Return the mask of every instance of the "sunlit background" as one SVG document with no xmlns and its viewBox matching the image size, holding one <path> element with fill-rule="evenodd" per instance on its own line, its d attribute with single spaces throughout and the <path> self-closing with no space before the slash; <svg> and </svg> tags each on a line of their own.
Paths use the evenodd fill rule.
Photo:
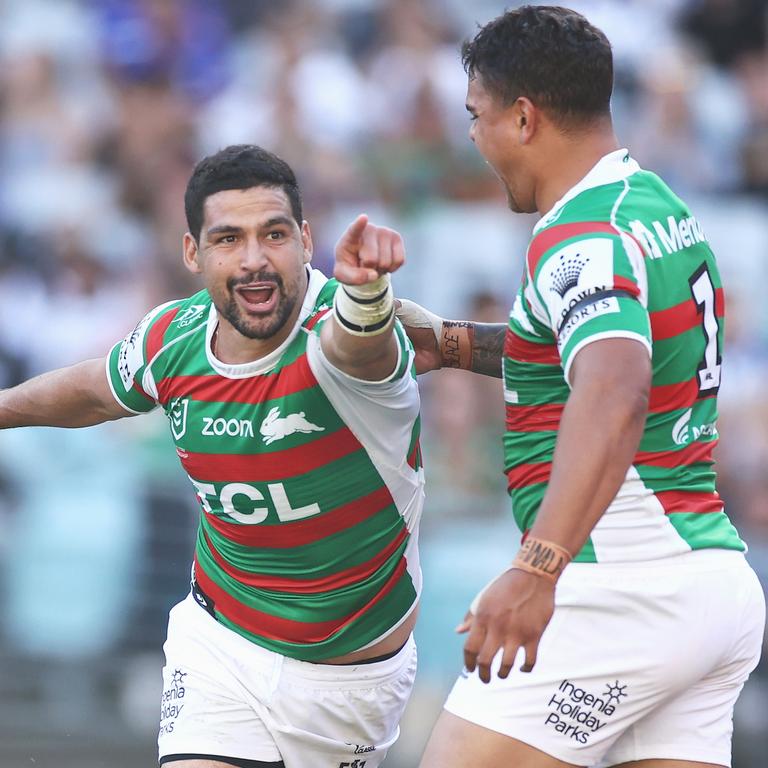
<svg viewBox="0 0 768 768">
<path fill-rule="evenodd" d="M 468 140 L 459 42 L 505 7 L 499 0 L 0 0 L 0 387 L 10 386 L 39 372 L 105 353 L 152 306 L 198 289 L 181 265 L 184 187 L 195 160 L 229 143 L 256 142 L 282 155 L 297 170 L 316 244 L 315 265 L 327 269 L 342 227 L 361 210 L 404 233 L 410 262 L 395 278 L 396 291 L 448 316 L 502 322 L 519 281 L 522 256 L 534 219 L 508 213 L 501 189 Z M 130 768 L 154 765 L 166 610 L 186 593 L 197 510 L 194 493 L 177 462 L 164 418 L 159 413 L 83 431 L 33 429 L 0 434 L 0 768 Z M 660 173 L 691 205 L 721 261 L 728 306 L 727 346 L 721 398 L 720 488 L 730 515 L 750 544 L 750 560 L 768 584 L 768 240 L 768 0 L 596 0 L 571 3 L 610 35 L 616 54 L 615 118 L 620 139 L 644 166 Z M 424 607 L 418 631 L 421 673 L 389 768 L 412 768 L 460 663 L 461 640 L 452 632 L 476 589 L 509 560 L 519 538 L 509 512 L 501 466 L 502 397 L 498 381 L 447 371 L 422 379 L 428 499 L 423 522 Z M 763 768 L 768 752 L 768 663 L 752 677 L 738 705 L 734 748 L 736 768 Z"/>
</svg>

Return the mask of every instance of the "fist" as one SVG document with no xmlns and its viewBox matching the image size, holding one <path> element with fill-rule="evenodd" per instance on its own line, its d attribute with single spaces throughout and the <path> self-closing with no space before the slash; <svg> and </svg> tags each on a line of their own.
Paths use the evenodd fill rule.
<svg viewBox="0 0 768 768">
<path fill-rule="evenodd" d="M 341 282 L 350 285 L 360 285 L 371 282 L 384 274 L 393 272 L 400 268 L 405 260 L 405 250 L 401 235 L 396 231 L 389 228 L 375 225 L 369 222 L 367 215 L 362 214 L 353 221 L 342 235 L 335 248 L 334 277 Z"/>
</svg>

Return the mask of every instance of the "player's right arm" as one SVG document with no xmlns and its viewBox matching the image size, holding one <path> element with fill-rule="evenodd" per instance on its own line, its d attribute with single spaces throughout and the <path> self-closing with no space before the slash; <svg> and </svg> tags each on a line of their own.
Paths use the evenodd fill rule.
<svg viewBox="0 0 768 768">
<path fill-rule="evenodd" d="M 90 426 L 134 414 L 119 405 L 111 391 L 106 377 L 106 362 L 104 358 L 89 360 L 64 368 L 45 373 L 12 388 L 0 391 L 0 429 L 27 426 L 50 426 L 72 428 Z"/>
<path fill-rule="evenodd" d="M 414 347 L 415 352 L 416 370 L 418 374 L 442 368 L 456 368 L 498 378 L 502 378 L 502 357 L 507 325 L 500 323 L 477 323 L 469 321 L 453 321 L 443 319 L 416 303 L 405 299 L 400 299 L 396 314 L 403 325 Z"/>
<path fill-rule="evenodd" d="M 41 375 L 10 389 L 0 391 L 0 429 L 25 426 L 85 427 L 128 416 L 149 412 L 157 405 L 156 391 L 149 362 L 161 346 L 164 333 L 178 309 L 180 301 L 171 301 L 157 307 L 148 313 L 124 339 L 114 345 L 106 357 L 89 360 Z"/>
</svg>

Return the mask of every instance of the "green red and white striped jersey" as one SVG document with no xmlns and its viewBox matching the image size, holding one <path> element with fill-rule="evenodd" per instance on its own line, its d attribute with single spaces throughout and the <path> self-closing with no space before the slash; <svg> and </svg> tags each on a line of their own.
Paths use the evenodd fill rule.
<svg viewBox="0 0 768 768">
<path fill-rule="evenodd" d="M 639 450 L 619 492 L 575 560 L 584 562 L 649 560 L 703 548 L 745 549 L 716 491 L 712 452 L 717 442 L 717 394 L 720 382 L 724 321 L 724 296 L 715 258 L 698 222 L 684 205 L 655 174 L 642 170 L 624 149 L 607 155 L 538 222 L 527 252 L 523 281 L 510 315 L 503 361 L 506 414 L 505 466 L 515 519 L 523 532 L 531 527 L 549 481 L 558 425 L 569 391 L 570 367 L 577 352 L 589 343 L 606 338 L 633 338 L 644 344 L 652 358 L 653 378 L 647 421 Z"/>
<path fill-rule="evenodd" d="M 411 345 L 398 323 L 395 328 L 399 351 L 398 368 L 383 382 L 362 382 L 336 369 L 322 353 L 319 332 L 332 307 L 337 283 L 312 269 L 298 323 L 287 340 L 271 354 L 249 364 L 228 366 L 214 357 L 211 343 L 219 318 L 207 291 L 154 308 L 108 356 L 107 375 L 116 399 L 124 407 L 139 414 L 163 406 L 179 458 L 196 491 L 202 510 L 195 552 L 194 575 L 221 623 L 261 646 L 309 662 L 340 655 L 374 644 L 401 623 L 412 609 L 422 588 L 416 540 L 424 496 L 419 441 L 419 399 Z"/>
</svg>

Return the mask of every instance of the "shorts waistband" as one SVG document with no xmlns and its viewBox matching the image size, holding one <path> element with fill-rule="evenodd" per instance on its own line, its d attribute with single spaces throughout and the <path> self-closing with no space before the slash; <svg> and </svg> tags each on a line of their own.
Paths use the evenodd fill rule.
<svg viewBox="0 0 768 768">
<path fill-rule="evenodd" d="M 568 565 L 564 572 L 570 571 L 606 575 L 636 572 L 646 570 L 656 573 L 666 570 L 676 570 L 682 568 L 708 570 L 715 568 L 737 567 L 741 565 L 748 565 L 744 552 L 738 550 L 709 548 L 690 551 L 663 558 L 649 560 L 633 561 L 585 563 L 576 562 Z"/>
<path fill-rule="evenodd" d="M 378 656 L 355 661 L 341 663 L 331 666 L 351 666 L 371 664 L 382 662 L 397 656 L 407 644 L 407 640 L 398 648 L 388 653 Z"/>
</svg>

